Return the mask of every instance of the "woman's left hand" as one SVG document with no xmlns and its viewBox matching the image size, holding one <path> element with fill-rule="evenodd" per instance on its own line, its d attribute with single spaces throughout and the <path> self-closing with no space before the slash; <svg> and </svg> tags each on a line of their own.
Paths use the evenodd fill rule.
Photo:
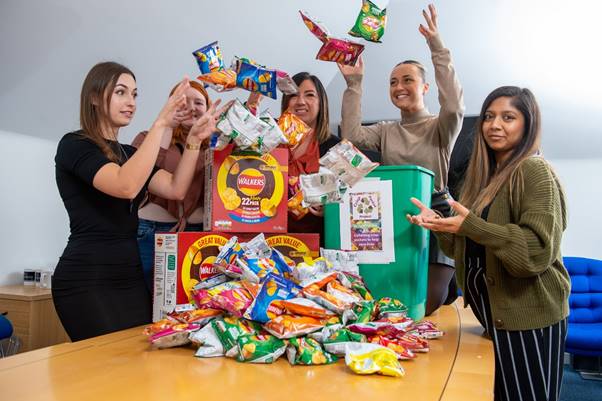
<svg viewBox="0 0 602 401">
<path fill-rule="evenodd" d="M 411 197 L 411 201 L 419 208 L 420 212 L 418 215 L 407 215 L 406 218 L 412 223 L 436 232 L 440 232 L 457 233 L 459 230 L 469 212 L 469 210 L 458 202 L 452 200 L 448 201 L 451 207 L 457 214 L 451 217 L 443 218 L 431 209 L 428 208 L 417 199 Z"/>
<path fill-rule="evenodd" d="M 191 128 L 188 135 L 188 140 L 192 142 L 199 143 L 210 137 L 217 130 L 216 126 L 220 115 L 232 105 L 233 101 L 228 102 L 221 108 L 217 109 L 217 107 L 221 102 L 220 98 L 213 103 L 201 117 L 197 119 Z"/>
</svg>

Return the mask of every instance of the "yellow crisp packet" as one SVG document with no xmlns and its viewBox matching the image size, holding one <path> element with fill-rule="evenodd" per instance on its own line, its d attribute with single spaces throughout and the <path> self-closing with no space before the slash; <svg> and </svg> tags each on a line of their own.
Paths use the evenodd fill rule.
<svg viewBox="0 0 602 401">
<path fill-rule="evenodd" d="M 390 349 L 376 344 L 366 343 L 349 343 L 346 348 L 345 364 L 353 371 L 358 374 L 371 374 L 375 373 L 395 377 L 401 377 L 405 375 L 404 371 L 398 360 L 396 353 Z"/>
<path fill-rule="evenodd" d="M 306 124 L 297 116 L 290 112 L 287 111 L 282 114 L 278 120 L 278 125 L 286 138 L 287 138 L 289 147 L 294 148 L 298 145 L 301 141 L 312 129 Z"/>
</svg>

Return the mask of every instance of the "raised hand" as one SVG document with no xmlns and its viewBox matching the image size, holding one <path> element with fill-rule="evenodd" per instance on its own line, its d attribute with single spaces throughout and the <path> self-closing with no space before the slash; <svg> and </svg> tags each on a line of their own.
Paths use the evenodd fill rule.
<svg viewBox="0 0 602 401">
<path fill-rule="evenodd" d="M 169 127 L 173 128 L 174 120 L 178 111 L 186 110 L 186 99 L 185 92 L 190 86 L 188 77 L 185 77 L 178 85 L 173 94 L 168 99 L 155 121 L 155 124 L 165 128 Z"/>
<path fill-rule="evenodd" d="M 343 76 L 346 77 L 354 75 L 362 75 L 363 77 L 364 71 L 363 57 L 362 59 L 361 55 L 355 65 L 352 66 L 339 63 L 337 63 L 337 65 Z"/>
<path fill-rule="evenodd" d="M 228 109 L 232 105 L 234 101 L 230 101 L 220 108 L 217 108 L 222 101 L 219 99 L 214 102 L 211 105 L 203 115 L 194 123 L 189 132 L 188 137 L 188 142 L 200 143 L 211 136 L 217 130 L 216 126 L 220 115 Z"/>
<path fill-rule="evenodd" d="M 429 14 L 425 10 L 421 10 L 425 19 L 427 26 L 426 28 L 422 23 L 419 27 L 419 32 L 428 40 L 433 37 L 438 35 L 438 29 L 437 22 L 438 18 L 436 10 L 433 4 L 429 4 L 428 8 L 429 10 Z"/>
</svg>

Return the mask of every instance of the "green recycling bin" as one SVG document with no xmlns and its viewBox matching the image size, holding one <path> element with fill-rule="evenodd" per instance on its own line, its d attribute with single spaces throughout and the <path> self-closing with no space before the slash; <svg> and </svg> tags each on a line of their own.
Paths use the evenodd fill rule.
<svg viewBox="0 0 602 401">
<path fill-rule="evenodd" d="M 379 166 L 346 193 L 342 203 L 328 204 L 324 208 L 325 224 L 325 246 L 330 249 L 342 249 L 359 251 L 360 259 L 360 273 L 375 298 L 388 297 L 399 299 L 408 307 L 408 315 L 415 320 L 424 318 L 428 279 L 429 231 L 407 222 L 406 213 L 414 214 L 419 211 L 409 200 L 413 196 L 430 207 L 434 173 L 422 167 L 416 166 Z"/>
</svg>

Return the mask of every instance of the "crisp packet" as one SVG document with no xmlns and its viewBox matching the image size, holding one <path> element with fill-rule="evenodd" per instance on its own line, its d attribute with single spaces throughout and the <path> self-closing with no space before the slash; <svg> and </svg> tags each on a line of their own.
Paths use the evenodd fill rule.
<svg viewBox="0 0 602 401">
<path fill-rule="evenodd" d="M 238 345 L 237 341 L 240 336 L 244 335 L 261 334 L 261 326 L 254 322 L 243 319 L 239 319 L 235 317 L 225 317 L 222 319 L 216 319 L 211 322 L 211 324 L 224 349 L 226 357 L 235 357 L 238 353 Z"/>
<path fill-rule="evenodd" d="M 361 295 L 364 300 L 374 300 L 371 294 L 367 288 L 363 280 L 359 275 L 347 272 L 339 272 L 337 277 L 340 282 L 345 286 L 352 289 L 356 292 Z"/>
<path fill-rule="evenodd" d="M 292 95 L 298 93 L 298 86 L 294 81 L 287 73 L 282 71 L 276 70 L 276 76 L 277 86 L 279 90 L 283 93 L 287 95 Z"/>
<path fill-rule="evenodd" d="M 237 360 L 240 362 L 263 363 L 272 363 L 278 359 L 286 350 L 287 346 L 286 342 L 271 335 L 257 334 L 259 335 L 244 335 L 239 337 L 237 341 L 238 351 Z"/>
<path fill-rule="evenodd" d="M 327 321 L 305 316 L 297 316 L 284 314 L 276 317 L 264 324 L 264 329 L 278 338 L 285 339 L 301 336 L 321 329 L 326 325 Z"/>
<path fill-rule="evenodd" d="M 344 139 L 329 150 L 324 156 L 320 158 L 320 165 L 325 167 L 333 173 L 346 187 L 352 187 L 380 164 L 373 162 L 355 147 L 350 141 Z"/>
<path fill-rule="evenodd" d="M 333 280 L 327 283 L 327 293 L 335 297 L 345 303 L 349 304 L 356 303 L 362 301 L 361 296 L 353 291 L 354 290 L 349 289 L 336 280 Z"/>
<path fill-rule="evenodd" d="M 217 335 L 212 324 L 209 324 L 195 332 L 191 333 L 189 337 L 193 344 L 197 345 L 198 348 L 195 354 L 196 357 L 213 357 L 224 356 L 224 348 Z"/>
<path fill-rule="evenodd" d="M 237 264 L 241 270 L 241 279 L 255 283 L 259 283 L 271 272 L 275 270 L 275 263 L 272 259 L 263 257 L 261 258 L 253 258 L 241 257 L 237 259 Z"/>
<path fill-rule="evenodd" d="M 330 34 L 326 27 L 312 18 L 305 11 L 299 11 L 303 21 L 312 34 L 318 38 L 323 44 L 317 54 L 316 58 L 320 60 L 337 62 L 350 65 L 354 65 L 364 49 L 362 44 L 343 39 L 333 38 Z"/>
<path fill-rule="evenodd" d="M 289 147 L 294 148 L 298 145 L 301 141 L 312 129 L 304 123 L 299 117 L 294 114 L 287 111 L 282 113 L 278 121 L 278 125 L 286 138 L 288 142 Z"/>
<path fill-rule="evenodd" d="M 332 270 L 343 272 L 347 272 L 355 274 L 359 274 L 359 257 L 357 251 L 352 251 L 329 249 L 320 248 L 320 256 L 324 258 L 332 264 Z"/>
<path fill-rule="evenodd" d="M 366 336 L 353 332 L 348 329 L 344 328 L 339 328 L 339 329 L 332 331 L 326 335 L 322 342 L 326 350 L 336 355 L 345 355 L 347 344 L 353 342 L 366 342 L 367 340 Z M 322 331 L 325 331 L 329 328 L 327 327 Z"/>
<path fill-rule="evenodd" d="M 322 61 L 327 61 L 339 63 L 347 65 L 355 65 L 364 49 L 364 45 L 359 43 L 344 39 L 332 38 L 328 38 L 328 39 L 319 50 L 315 58 Z"/>
<path fill-rule="evenodd" d="M 294 298 L 292 299 L 279 301 L 278 305 L 284 309 L 288 314 L 306 316 L 322 319 L 331 317 L 335 315 L 335 313 L 325 308 L 311 300 L 306 298 Z"/>
<path fill-rule="evenodd" d="M 213 150 L 222 150 L 226 148 L 231 141 L 231 138 L 221 133 L 215 132 L 217 133 L 213 133 L 210 139 L 210 149 Z"/>
<path fill-rule="evenodd" d="M 202 47 L 192 53 L 196 60 L 200 69 L 202 74 L 207 74 L 215 71 L 219 71 L 224 69 L 223 60 L 221 50 L 219 46 L 217 41 Z"/>
<path fill-rule="evenodd" d="M 278 315 L 282 314 L 283 310 L 276 305 L 273 301 L 280 300 L 284 300 L 296 297 L 302 289 L 294 283 L 280 276 L 269 273 L 264 280 L 257 296 L 245 314 L 245 318 L 264 323 Z"/>
<path fill-rule="evenodd" d="M 243 255 L 244 251 L 238 241 L 238 237 L 233 236 L 221 247 L 220 251 L 216 257 L 215 264 L 218 265 L 223 265 L 234 264 L 237 258 Z"/>
<path fill-rule="evenodd" d="M 167 317 L 151 324 L 145 327 L 143 331 L 143 334 L 150 337 L 151 336 L 166 330 L 174 326 L 182 323 L 182 322 L 172 317 L 168 316 Z"/>
<path fill-rule="evenodd" d="M 211 304 L 216 306 L 218 308 L 228 312 L 234 316 L 238 317 L 242 317 L 245 312 L 253 302 L 253 298 L 249 292 L 238 282 L 230 282 L 233 283 L 237 283 L 232 288 L 226 289 L 214 295 L 212 299 Z"/>
<path fill-rule="evenodd" d="M 214 71 L 206 74 L 200 75 L 196 78 L 200 81 L 206 84 L 216 91 L 219 92 L 223 92 L 231 90 L 236 88 L 236 81 L 237 75 L 235 71 L 228 69 L 221 69 L 223 70 Z"/>
<path fill-rule="evenodd" d="M 363 343 L 351 343 L 347 345 L 345 360 L 346 365 L 353 371 L 358 374 L 369 374 L 376 373 L 389 376 L 398 377 L 402 377 L 405 373 L 398 360 L 396 353 L 390 349 L 377 344 Z"/>
<path fill-rule="evenodd" d="M 443 331 L 438 329 L 434 323 L 430 321 L 423 320 L 423 321 L 415 323 L 408 328 L 408 333 L 413 334 L 421 338 L 426 339 L 434 339 L 442 337 L 445 333 Z"/>
<path fill-rule="evenodd" d="M 264 111 L 259 115 L 260 120 L 267 124 L 269 128 L 265 131 L 264 136 L 260 138 L 259 146 L 257 150 L 263 154 L 268 153 L 280 145 L 284 144 L 288 144 L 288 140 L 278 125 L 278 124 L 268 111 Z"/>
<path fill-rule="evenodd" d="M 197 324 L 192 324 L 183 323 L 174 325 L 164 330 L 151 335 L 149 339 L 153 346 L 159 348 L 168 348 L 180 346 L 190 343 L 189 336 L 190 333 L 200 329 L 201 326 Z"/>
<path fill-rule="evenodd" d="M 257 92 L 274 99 L 277 99 L 277 75 L 276 70 L 272 70 L 243 61 L 238 67 L 237 71 L 236 86 L 252 92 Z"/>
<path fill-rule="evenodd" d="M 190 324 L 194 323 L 204 327 L 207 323 L 211 320 L 224 313 L 220 310 L 207 308 L 208 309 L 196 309 L 189 311 L 182 312 L 172 317 L 184 323 L 188 323 Z"/>
<path fill-rule="evenodd" d="M 303 21 L 312 34 L 317 37 L 320 41 L 324 42 L 328 40 L 330 34 L 326 27 L 322 23 L 317 21 L 313 18 L 305 11 L 299 10 L 299 12 Z"/>
<path fill-rule="evenodd" d="M 329 282 L 337 278 L 336 272 L 331 271 L 328 262 L 322 258 L 316 258 L 311 263 L 303 262 L 297 264 L 293 270 L 293 279 L 303 287 L 313 284 L 317 284 L 320 289 Z"/>
<path fill-rule="evenodd" d="M 289 341 L 289 345 L 287 348 L 287 358 L 291 365 L 320 365 L 333 363 L 337 361 L 337 357 L 323 350 L 320 344 L 312 338 L 306 338 L 302 337 L 300 338 L 291 338 Z"/>
<path fill-rule="evenodd" d="M 205 288 L 197 290 L 194 287 L 191 293 L 193 301 L 198 308 L 203 309 L 218 309 L 221 307 L 214 301 L 214 297 L 219 293 L 241 287 L 240 282 L 234 281 L 229 281 L 207 289 Z"/>
<path fill-rule="evenodd" d="M 275 264 L 275 271 L 280 275 L 290 281 L 293 277 L 293 270 L 290 264 L 286 260 L 286 259 L 282 253 L 276 249 L 272 249 L 272 253 L 271 258 Z M 293 267 L 295 262 L 292 262 Z"/>
<path fill-rule="evenodd" d="M 320 167 L 319 172 L 312 174 L 302 174 L 299 176 L 300 186 L 303 196 L 302 206 L 320 206 L 329 203 L 334 203 L 341 202 L 342 198 L 339 181 L 337 177 L 334 173 L 327 169 Z"/>
<path fill-rule="evenodd" d="M 363 300 L 354 304 L 351 309 L 345 311 L 342 316 L 343 323 L 346 324 L 351 322 L 358 323 L 366 323 L 372 321 L 374 316 L 376 312 L 376 304 L 373 300 L 371 301 L 367 301 Z"/>
<path fill-rule="evenodd" d="M 226 275 L 222 274 L 217 274 L 215 275 L 210 277 L 200 282 L 193 287 L 193 290 L 199 290 L 211 288 L 229 281 L 229 279 Z"/>
<path fill-rule="evenodd" d="M 288 211 L 289 215 L 293 217 L 294 220 L 299 220 L 303 218 L 309 212 L 309 208 L 302 205 L 303 201 L 303 195 L 302 191 L 297 191 L 287 202 Z"/>
<path fill-rule="evenodd" d="M 272 252 L 271 247 L 267 243 L 265 239 L 265 235 L 263 233 L 259 233 L 249 241 L 240 244 L 245 256 L 251 258 L 259 258 L 270 257 Z"/>
<path fill-rule="evenodd" d="M 380 39 L 384 33 L 386 22 L 386 8 L 381 10 L 380 8 L 369 0 L 363 0 L 361 9 L 354 26 L 352 28 L 348 33 L 352 36 L 361 37 L 369 41 L 381 43 Z"/>
<path fill-rule="evenodd" d="M 379 318 L 398 317 L 403 317 L 407 316 L 408 308 L 400 301 L 393 298 L 385 297 L 378 300 L 377 305 L 379 312 Z"/>
<path fill-rule="evenodd" d="M 386 337 L 380 336 L 374 336 L 370 338 L 370 343 L 374 344 L 378 344 L 388 348 L 394 351 L 397 355 L 399 359 L 406 360 L 412 359 L 416 357 L 414 353 L 395 340 Z"/>
<path fill-rule="evenodd" d="M 351 308 L 351 303 L 347 303 L 331 295 L 324 291 L 320 290 L 317 285 L 313 284 L 303 289 L 303 293 L 305 297 L 334 312 L 340 315 L 347 309 Z"/>
<path fill-rule="evenodd" d="M 268 124 L 253 115 L 237 98 L 230 107 L 221 115 L 216 127 L 225 135 L 230 137 L 240 149 L 257 149 L 260 144 L 260 139 L 269 128 Z"/>
</svg>

